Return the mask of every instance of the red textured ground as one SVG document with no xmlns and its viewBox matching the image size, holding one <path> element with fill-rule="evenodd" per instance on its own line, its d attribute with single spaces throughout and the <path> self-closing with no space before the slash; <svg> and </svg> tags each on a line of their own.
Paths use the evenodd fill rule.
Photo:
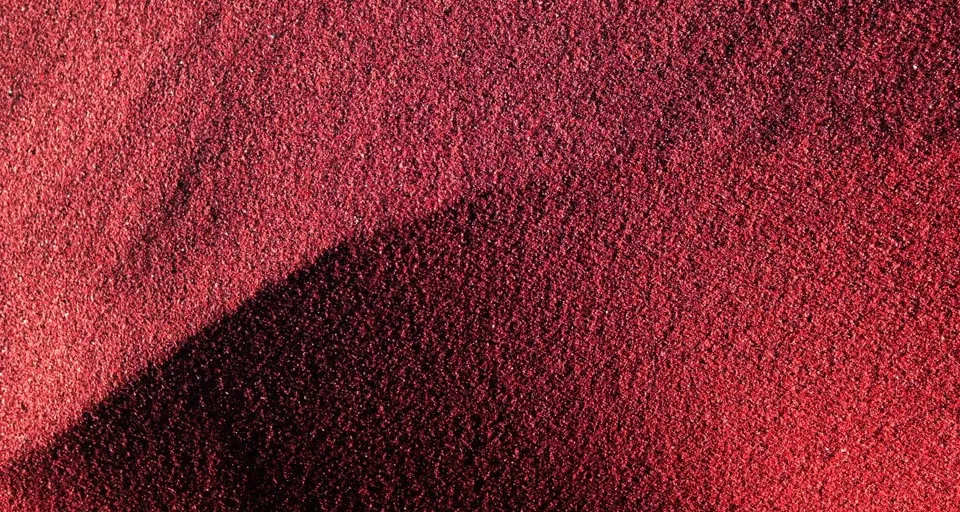
<svg viewBox="0 0 960 512">
<path fill-rule="evenodd" d="M 0 510 L 113 510 L 228 509 L 947 510 L 960 507 L 960 14 L 952 2 L 827 3 L 823 2 L 474 2 L 358 2 L 170 2 L 7 5 L 0 15 L 0 326 Z"/>
</svg>

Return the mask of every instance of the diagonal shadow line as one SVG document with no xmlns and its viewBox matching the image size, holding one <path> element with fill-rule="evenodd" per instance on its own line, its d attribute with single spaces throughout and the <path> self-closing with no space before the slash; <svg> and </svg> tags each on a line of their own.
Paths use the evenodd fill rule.
<svg viewBox="0 0 960 512">
<path fill-rule="evenodd" d="M 51 447 L 18 461 L 6 475 L 16 500 L 29 507 L 81 510 L 227 509 L 476 508 L 582 507 L 624 498 L 602 452 L 589 437 L 599 421 L 578 404 L 578 389 L 606 376 L 610 365 L 591 365 L 574 347 L 593 338 L 585 320 L 599 306 L 570 288 L 566 276 L 600 269 L 583 265 L 590 234 L 603 219 L 616 220 L 622 212 L 590 210 L 600 181 L 566 180 L 530 183 L 524 190 L 487 193 L 459 203 L 411 226 L 340 246 L 244 303 L 238 311 L 193 337 L 168 361 L 152 367 L 89 412 Z M 556 234 L 541 246 L 531 241 L 545 230 Z M 621 425 L 636 425 L 640 417 L 621 417 Z"/>
</svg>

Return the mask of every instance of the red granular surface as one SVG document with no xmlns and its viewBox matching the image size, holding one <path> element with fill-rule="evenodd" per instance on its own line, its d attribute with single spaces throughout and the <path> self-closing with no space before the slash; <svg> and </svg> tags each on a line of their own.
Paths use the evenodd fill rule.
<svg viewBox="0 0 960 512">
<path fill-rule="evenodd" d="M 960 291 L 960 12 L 948 1 L 837 6 L 821 2 L 637 3 L 494 2 L 377 4 L 354 2 L 14 6 L 1 10 L 0 139 L 0 507 L 12 510 L 96 510 L 237 509 L 942 510 L 960 507 Z"/>
</svg>

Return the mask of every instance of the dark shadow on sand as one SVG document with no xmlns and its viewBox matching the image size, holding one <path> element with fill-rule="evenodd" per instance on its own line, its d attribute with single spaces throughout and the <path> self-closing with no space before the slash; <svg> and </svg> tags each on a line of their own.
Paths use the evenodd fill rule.
<svg viewBox="0 0 960 512">
<path fill-rule="evenodd" d="M 637 483 L 617 480 L 617 470 L 607 465 L 595 414 L 584 408 L 580 389 L 612 375 L 612 362 L 583 351 L 590 339 L 606 338 L 594 312 L 601 306 L 595 292 L 573 289 L 586 272 L 601 272 L 602 259 L 591 263 L 589 243 L 602 219 L 616 219 L 616 210 L 599 212 L 590 203 L 599 189 L 563 181 L 533 185 L 519 193 L 489 194 L 466 201 L 407 228 L 341 246 L 245 303 L 238 311 L 189 340 L 176 355 L 115 392 L 47 450 L 20 461 L 9 473 L 24 501 L 68 509 L 156 510 L 169 509 L 467 509 L 590 508 L 604 504 L 629 505 L 624 487 Z M 618 419 L 628 429 L 641 419 L 631 416 Z M 635 478 L 646 470 L 634 467 Z"/>
</svg>

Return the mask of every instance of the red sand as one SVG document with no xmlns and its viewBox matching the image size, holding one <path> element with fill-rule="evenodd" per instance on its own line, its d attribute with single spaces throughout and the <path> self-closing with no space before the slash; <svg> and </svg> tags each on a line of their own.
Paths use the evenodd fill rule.
<svg viewBox="0 0 960 512">
<path fill-rule="evenodd" d="M 13 8 L 2 13 L 0 199 L 0 330 L 0 505 L 10 509 L 152 509 L 520 508 L 680 510 L 940 510 L 960 507 L 960 353 L 957 349 L 960 266 L 960 16 L 952 3 L 843 7 L 816 3 L 680 5 L 436 4 L 395 7 L 355 2 L 292 6 L 151 3 L 140 7 Z"/>
</svg>

